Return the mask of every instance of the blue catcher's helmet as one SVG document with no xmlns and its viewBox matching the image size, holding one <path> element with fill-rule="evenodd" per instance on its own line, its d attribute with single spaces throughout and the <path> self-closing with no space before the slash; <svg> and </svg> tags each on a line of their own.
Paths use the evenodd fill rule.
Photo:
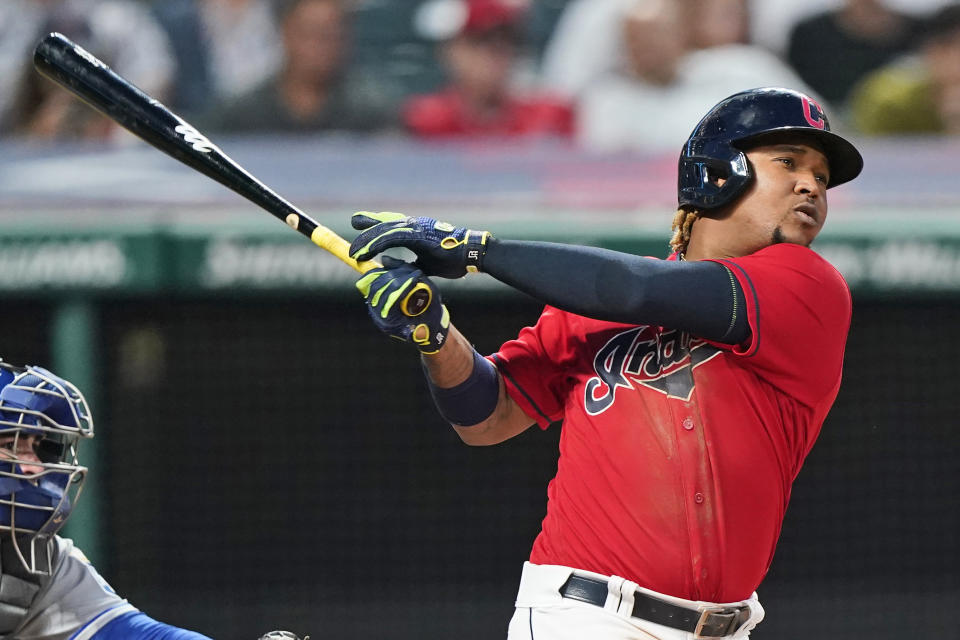
<svg viewBox="0 0 960 640">
<path fill-rule="evenodd" d="M 682 149 L 679 160 L 678 191 L 679 206 L 702 210 L 716 209 L 733 201 L 746 189 L 752 178 L 752 172 L 744 151 L 751 146 L 784 134 L 808 136 L 821 147 L 827 157 L 830 169 L 829 188 L 853 180 L 862 170 L 864 160 L 852 144 L 830 130 L 830 124 L 822 107 L 811 97 L 794 90 L 770 87 L 747 90 L 726 98 L 711 109 L 696 126 Z M 726 179 L 721 186 L 717 182 L 717 177 Z"/>
<path fill-rule="evenodd" d="M 87 469 L 79 465 L 77 446 L 80 439 L 93 437 L 93 421 L 84 397 L 73 384 L 40 367 L 19 368 L 0 361 L 0 532 L 9 533 L 19 557 L 28 571 L 39 573 L 49 570 L 49 545 L 53 535 L 63 526 L 81 489 Z M 34 436 L 30 447 L 26 440 Z"/>
</svg>

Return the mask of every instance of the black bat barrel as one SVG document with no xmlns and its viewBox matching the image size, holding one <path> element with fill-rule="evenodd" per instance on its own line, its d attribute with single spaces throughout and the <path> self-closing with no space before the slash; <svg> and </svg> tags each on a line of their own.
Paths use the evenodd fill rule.
<svg viewBox="0 0 960 640">
<path fill-rule="evenodd" d="M 161 103 L 116 73 L 96 57 L 60 33 L 55 32 L 43 37 L 34 51 L 34 65 L 41 73 L 64 87 L 146 142 L 227 187 L 286 222 L 290 213 L 297 216 L 297 230 L 309 237 L 317 224 L 245 170 L 226 155 L 203 134 Z"/>
</svg>

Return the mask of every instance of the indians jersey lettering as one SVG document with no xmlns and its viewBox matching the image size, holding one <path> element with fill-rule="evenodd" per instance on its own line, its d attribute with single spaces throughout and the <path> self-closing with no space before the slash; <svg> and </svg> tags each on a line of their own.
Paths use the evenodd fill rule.
<svg viewBox="0 0 960 640">
<path fill-rule="evenodd" d="M 769 567 L 793 481 L 838 391 L 851 309 L 850 293 L 840 274 L 814 252 L 798 245 L 778 244 L 741 258 L 723 261 L 744 289 L 752 337 L 743 345 L 718 345 L 673 329 L 598 321 L 546 307 L 535 327 L 528 327 L 491 357 L 504 375 L 508 393 L 542 428 L 562 419 L 558 472 L 548 487 L 547 514 L 530 556 L 532 563 L 565 565 L 608 575 L 619 575 L 659 592 L 694 600 L 729 602 L 749 598 Z"/>
<path fill-rule="evenodd" d="M 658 332 L 647 326 L 640 326 L 618 334 L 599 350 L 594 358 L 594 370 L 597 375 L 587 381 L 585 388 L 584 406 L 587 413 L 593 415 L 600 414 L 613 404 L 617 387 L 632 388 L 636 384 L 641 384 L 675 398 L 688 399 L 693 390 L 692 368 L 721 352 L 718 348 L 708 345 L 706 341 L 678 331 Z"/>
</svg>

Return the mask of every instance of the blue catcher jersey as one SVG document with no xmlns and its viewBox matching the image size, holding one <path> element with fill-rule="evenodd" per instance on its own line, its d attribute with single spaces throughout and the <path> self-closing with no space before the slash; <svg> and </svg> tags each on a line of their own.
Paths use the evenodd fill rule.
<svg viewBox="0 0 960 640">
<path fill-rule="evenodd" d="M 55 564 L 50 576 L 44 577 L 41 588 L 27 608 L 22 620 L 13 632 L 2 638 L 7 639 L 28 637 L 34 640 L 212 640 L 206 636 L 173 627 L 156 621 L 139 611 L 114 591 L 70 540 L 56 537 Z"/>
</svg>

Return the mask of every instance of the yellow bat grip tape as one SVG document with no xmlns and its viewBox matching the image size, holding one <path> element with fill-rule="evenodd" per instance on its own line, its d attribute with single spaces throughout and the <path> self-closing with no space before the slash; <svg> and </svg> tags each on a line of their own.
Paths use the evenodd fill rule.
<svg viewBox="0 0 960 640">
<path fill-rule="evenodd" d="M 324 249 L 358 272 L 364 273 L 383 266 L 375 260 L 359 262 L 349 256 L 349 243 L 333 231 L 319 224 L 311 234 L 311 242 Z M 401 311 L 409 317 L 415 317 L 425 312 L 429 307 L 432 301 L 432 291 L 425 283 L 417 283 L 401 302 Z"/>
</svg>

